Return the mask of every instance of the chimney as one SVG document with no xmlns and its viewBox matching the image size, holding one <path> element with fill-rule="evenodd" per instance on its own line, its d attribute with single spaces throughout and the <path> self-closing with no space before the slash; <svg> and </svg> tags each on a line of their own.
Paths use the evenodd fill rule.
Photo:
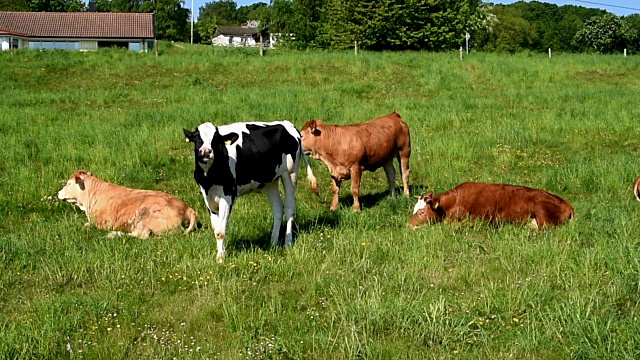
<svg viewBox="0 0 640 360">
<path fill-rule="evenodd" d="M 96 1 L 94 0 L 89 0 L 88 4 L 89 12 L 96 12 Z"/>
</svg>

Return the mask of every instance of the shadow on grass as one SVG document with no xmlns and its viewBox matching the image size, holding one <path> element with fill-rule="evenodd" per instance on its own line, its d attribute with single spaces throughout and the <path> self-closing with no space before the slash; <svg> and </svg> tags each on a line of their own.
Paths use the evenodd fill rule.
<svg viewBox="0 0 640 360">
<path fill-rule="evenodd" d="M 334 212 L 327 209 L 322 211 L 314 218 L 307 217 L 306 219 L 298 220 L 294 220 L 293 231 L 293 245 L 297 240 L 298 234 L 318 231 L 323 229 L 334 228 L 338 226 L 340 222 L 340 216 L 339 212 Z M 269 231 L 254 237 L 241 239 L 234 242 L 234 248 L 239 249 L 247 250 L 258 249 L 265 251 L 271 249 L 271 245 L 270 241 L 271 237 L 271 232 Z M 280 228 L 280 234 L 278 243 L 278 247 L 282 247 L 284 244 L 284 240 L 286 232 L 286 224 L 283 222 Z"/>
<path fill-rule="evenodd" d="M 369 208 L 371 208 L 377 205 L 387 197 L 391 196 L 387 190 L 373 194 L 360 194 L 359 199 L 363 210 Z M 428 185 L 409 185 L 410 192 L 410 196 L 417 196 L 424 195 L 427 193 Z M 353 207 L 353 198 L 351 194 L 347 195 L 340 196 L 340 205 L 346 207 Z M 396 191 L 394 196 L 403 196 L 403 187 L 397 187 Z"/>
</svg>

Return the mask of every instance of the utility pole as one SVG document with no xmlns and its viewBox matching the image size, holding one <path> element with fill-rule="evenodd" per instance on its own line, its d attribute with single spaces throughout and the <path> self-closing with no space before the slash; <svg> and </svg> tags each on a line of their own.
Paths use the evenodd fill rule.
<svg viewBox="0 0 640 360">
<path fill-rule="evenodd" d="M 191 3 L 191 34 L 190 38 L 191 40 L 191 44 L 193 44 L 193 34 L 194 16 L 194 0 L 192 0 Z"/>
</svg>

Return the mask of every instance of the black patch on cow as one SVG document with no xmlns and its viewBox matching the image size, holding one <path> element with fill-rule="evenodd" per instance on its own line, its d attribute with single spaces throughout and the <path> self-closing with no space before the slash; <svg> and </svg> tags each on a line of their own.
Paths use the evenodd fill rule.
<svg viewBox="0 0 640 360">
<path fill-rule="evenodd" d="M 229 166 L 229 157 L 224 138 L 216 131 L 211 142 L 213 154 L 213 160 L 207 175 L 198 163 L 199 159 L 198 149 L 204 143 L 201 139 L 194 142 L 195 146 L 195 165 L 194 178 L 199 185 L 204 189 L 207 195 L 213 185 L 222 186 L 224 195 L 232 197 L 232 201 L 235 200 L 237 192 L 237 185 Z"/>
<path fill-rule="evenodd" d="M 249 133 L 242 133 L 242 146 L 236 145 L 237 160 L 235 166 L 236 175 L 234 179 L 229 162 L 229 155 L 224 142 L 235 143 L 240 136 L 236 133 L 232 133 L 222 136 L 216 131 L 211 143 L 214 156 L 213 161 L 206 175 L 199 164 L 199 158 L 198 149 L 202 146 L 203 142 L 197 130 L 187 136 L 194 144 L 195 167 L 194 178 L 199 185 L 208 193 L 212 186 L 216 185 L 222 187 L 224 195 L 232 197 L 232 204 L 238 195 L 238 187 L 249 184 L 253 181 L 259 184 L 258 189 L 262 189 L 276 178 L 276 167 L 282 164 L 282 154 L 291 155 L 295 161 L 296 153 L 300 147 L 299 140 L 291 135 L 283 125 L 262 125 L 246 124 Z"/>
<path fill-rule="evenodd" d="M 299 141 L 288 132 L 284 126 L 279 124 L 264 126 L 249 124 L 246 126 L 250 134 L 243 134 L 242 146 L 237 148 L 236 181 L 238 185 L 243 185 L 248 184 L 252 181 L 262 184 L 268 184 L 272 182 L 276 175 L 276 167 L 282 163 L 282 154 L 291 155 L 294 160 L 299 146 Z"/>
</svg>

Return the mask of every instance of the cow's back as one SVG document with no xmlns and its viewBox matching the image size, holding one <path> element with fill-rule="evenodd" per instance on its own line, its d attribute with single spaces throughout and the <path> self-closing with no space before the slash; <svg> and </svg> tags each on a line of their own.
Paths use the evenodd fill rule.
<svg viewBox="0 0 640 360">
<path fill-rule="evenodd" d="M 134 230 L 136 226 L 143 226 L 155 234 L 159 234 L 173 228 L 178 228 L 189 222 L 189 218 L 194 215 L 195 211 L 189 207 L 181 200 L 161 191 L 132 189 L 113 184 L 103 183 L 98 191 L 93 191 L 91 202 L 97 204 L 92 214 L 98 227 L 111 230 L 130 232 Z"/>
<path fill-rule="evenodd" d="M 400 151 L 405 150 L 410 154 L 410 136 L 408 126 L 396 112 L 364 123 L 341 126 L 336 126 L 336 138 L 342 149 L 338 152 L 342 154 L 347 154 L 348 161 L 359 162 L 367 170 L 374 170 L 383 166 L 391 159 L 393 159 Z"/>
<path fill-rule="evenodd" d="M 460 185 L 452 190 L 456 197 L 456 206 L 453 211 L 459 216 L 469 215 L 489 220 L 524 221 L 541 212 L 547 213 L 552 218 L 561 218 L 565 220 L 573 214 L 573 209 L 570 204 L 560 197 L 544 190 L 514 185 L 471 182 L 467 182 Z"/>
</svg>

